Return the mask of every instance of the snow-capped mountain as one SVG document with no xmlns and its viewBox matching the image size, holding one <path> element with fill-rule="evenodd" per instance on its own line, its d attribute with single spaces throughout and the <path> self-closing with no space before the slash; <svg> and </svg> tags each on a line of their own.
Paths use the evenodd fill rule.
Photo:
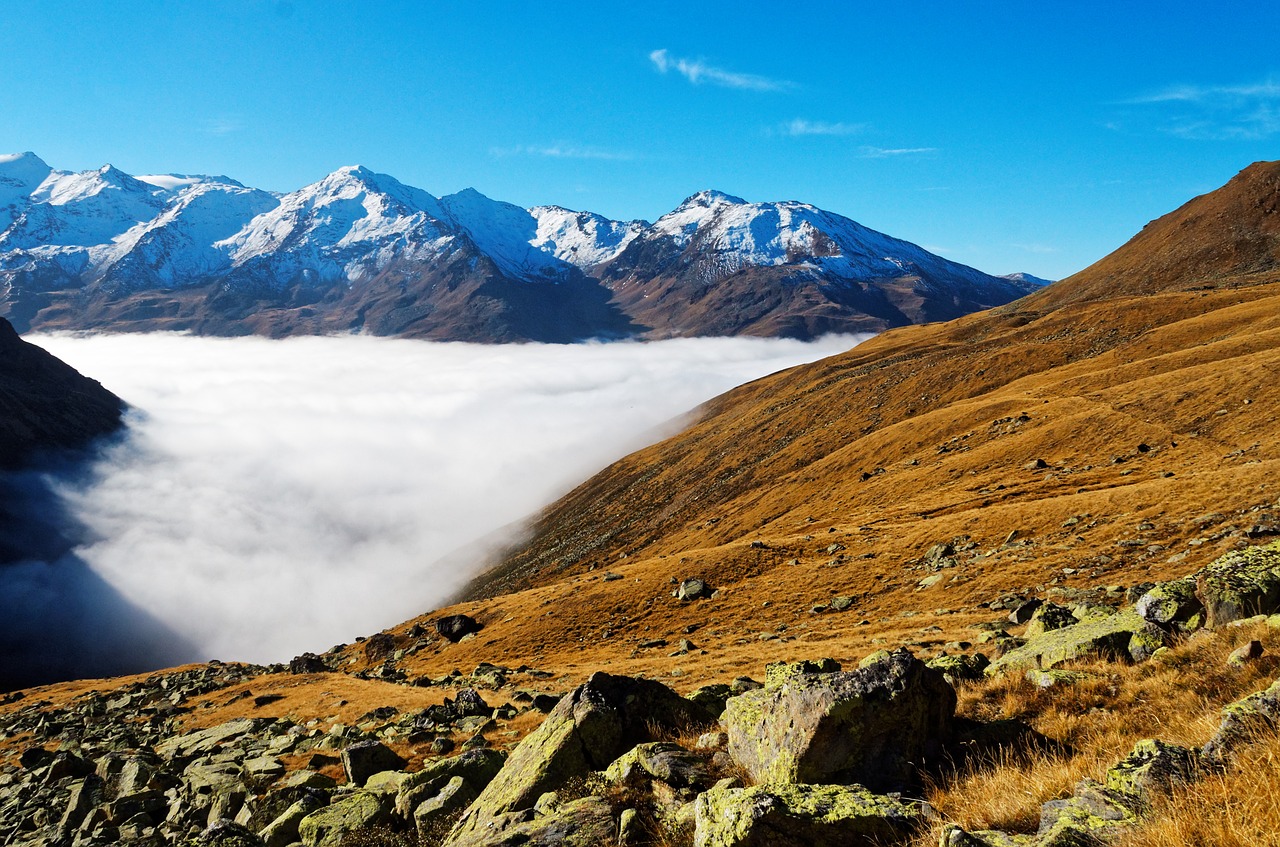
<svg viewBox="0 0 1280 847">
<path fill-rule="evenodd" d="M 110 165 L 79 173 L 55 170 L 31 153 L 0 157 L 0 310 L 21 328 L 126 329 L 188 329 L 196 332 L 290 334 L 349 330 L 459 340 L 571 340 L 602 335 L 811 334 L 834 330 L 876 329 L 1004 303 L 1034 287 L 1033 279 L 997 279 L 805 203 L 753 203 L 719 192 L 701 191 L 655 222 L 621 221 L 549 205 L 525 209 L 467 189 L 441 198 L 361 166 L 342 167 L 312 185 L 281 195 L 250 188 L 228 177 L 180 174 L 128 175 Z"/>
</svg>

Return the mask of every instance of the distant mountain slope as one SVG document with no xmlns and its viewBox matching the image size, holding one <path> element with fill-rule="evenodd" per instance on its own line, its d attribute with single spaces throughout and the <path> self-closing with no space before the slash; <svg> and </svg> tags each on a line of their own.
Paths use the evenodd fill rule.
<svg viewBox="0 0 1280 847">
<path fill-rule="evenodd" d="M 84 376 L 44 350 L 21 339 L 8 321 L 0 317 L 0 470 L 21 466 L 44 451 L 83 446 L 92 439 L 112 432 L 120 426 L 124 403 L 95 381 Z"/>
<path fill-rule="evenodd" d="M 1262 164 L 1158 222 L 1094 267 L 1008 306 L 946 323 L 887 332 L 847 353 L 756 381 L 709 402 L 688 431 L 617 462 L 545 511 L 524 543 L 473 585 L 471 597 L 490 596 L 542 585 L 628 560 L 677 577 L 699 575 L 746 598 L 800 595 L 817 603 L 829 592 L 872 599 L 890 590 L 911 591 L 932 569 L 913 575 L 930 545 L 972 538 L 983 555 L 962 571 L 942 574 L 955 585 L 929 603 L 974 604 L 1016 586 L 1070 581 L 1049 566 L 1122 584 L 1184 567 L 1183 559 L 1211 557 L 1245 537 L 1243 524 L 1206 540 L 1200 524 L 1226 521 L 1225 515 L 1255 514 L 1256 533 L 1280 532 L 1274 478 L 1280 470 L 1280 383 L 1280 269 L 1274 239 L 1275 164 Z M 1095 553 L 1073 552 L 1086 534 Z"/>
<path fill-rule="evenodd" d="M 890 327 L 948 319 L 1012 301 L 1039 286 L 992 276 L 937 256 L 913 244 L 873 231 L 847 218 L 799 202 L 753 203 L 715 191 L 703 191 L 690 197 L 628 243 L 620 255 L 603 269 L 602 279 L 628 314 L 665 335 L 776 335 L 809 337 L 828 332 L 879 331 Z"/>
<path fill-rule="evenodd" d="M 992 277 L 814 207 L 794 202 L 753 204 L 718 192 L 700 192 L 652 225 L 545 205 L 526 209 L 467 190 L 440 198 L 360 166 L 340 168 L 314 184 L 281 196 L 250 188 L 227 177 L 176 175 L 130 176 L 109 165 L 79 174 L 54 170 L 32 153 L 0 157 L 0 310 L 21 329 L 186 330 L 200 333 L 284 335 L 348 331 L 465 341 L 572 341 L 595 337 L 753 334 L 806 337 L 833 331 L 863 331 L 947 318 L 1007 302 L 1038 287 L 1034 281 Z"/>
</svg>

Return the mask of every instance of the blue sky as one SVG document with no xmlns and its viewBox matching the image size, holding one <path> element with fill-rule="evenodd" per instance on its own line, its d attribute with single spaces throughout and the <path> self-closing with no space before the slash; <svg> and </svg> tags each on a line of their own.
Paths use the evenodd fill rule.
<svg viewBox="0 0 1280 847">
<path fill-rule="evenodd" d="M 524 205 L 553 203 L 619 218 L 656 218 L 699 189 L 716 188 L 754 200 L 802 199 L 995 274 L 1023 270 L 1053 279 L 1074 272 L 1118 247 L 1149 220 L 1222 183 L 1251 161 L 1280 158 L 1280 4 L 923 2 L 697 3 L 370 3 L 255 0 L 168 2 L 7 2 L 0 34 L 1 152 L 35 151 L 56 168 L 86 169 L 110 162 L 130 173 L 181 172 L 222 173 L 259 187 L 287 191 L 314 181 L 341 165 L 361 163 L 439 195 L 472 186 L 490 196 Z"/>
</svg>

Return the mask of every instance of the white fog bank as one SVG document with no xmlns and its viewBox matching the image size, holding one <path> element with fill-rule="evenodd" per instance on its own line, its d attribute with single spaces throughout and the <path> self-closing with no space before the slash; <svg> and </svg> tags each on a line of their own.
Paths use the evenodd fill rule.
<svg viewBox="0 0 1280 847">
<path fill-rule="evenodd" d="M 491 346 L 368 338 L 216 339 L 159 334 L 28 337 L 130 402 L 130 436 L 107 450 L 88 484 L 62 484 L 60 492 L 93 541 L 76 551 L 96 576 L 195 646 L 192 658 L 276 662 L 383 628 L 439 606 L 473 573 L 434 566 L 438 559 L 483 536 L 528 516 L 612 460 L 678 429 L 680 416 L 712 396 L 756 377 L 845 350 L 863 338 L 829 337 L 812 343 L 754 339 L 692 339 L 647 343 Z"/>
</svg>

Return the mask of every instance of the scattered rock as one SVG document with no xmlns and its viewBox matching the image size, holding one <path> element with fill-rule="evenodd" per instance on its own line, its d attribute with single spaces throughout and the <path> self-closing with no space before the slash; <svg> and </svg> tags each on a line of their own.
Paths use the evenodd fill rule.
<svg viewBox="0 0 1280 847">
<path fill-rule="evenodd" d="M 1229 665 L 1236 666 L 1242 666 L 1246 664 L 1258 660 L 1263 654 L 1263 648 L 1260 640 L 1251 640 L 1230 653 L 1227 660 Z"/>
<path fill-rule="evenodd" d="M 367 740 L 350 745 L 342 751 L 341 758 L 349 783 L 355 786 L 364 786 L 372 775 L 385 771 L 398 771 L 404 768 L 406 761 L 388 747 L 379 741 Z"/>
</svg>

